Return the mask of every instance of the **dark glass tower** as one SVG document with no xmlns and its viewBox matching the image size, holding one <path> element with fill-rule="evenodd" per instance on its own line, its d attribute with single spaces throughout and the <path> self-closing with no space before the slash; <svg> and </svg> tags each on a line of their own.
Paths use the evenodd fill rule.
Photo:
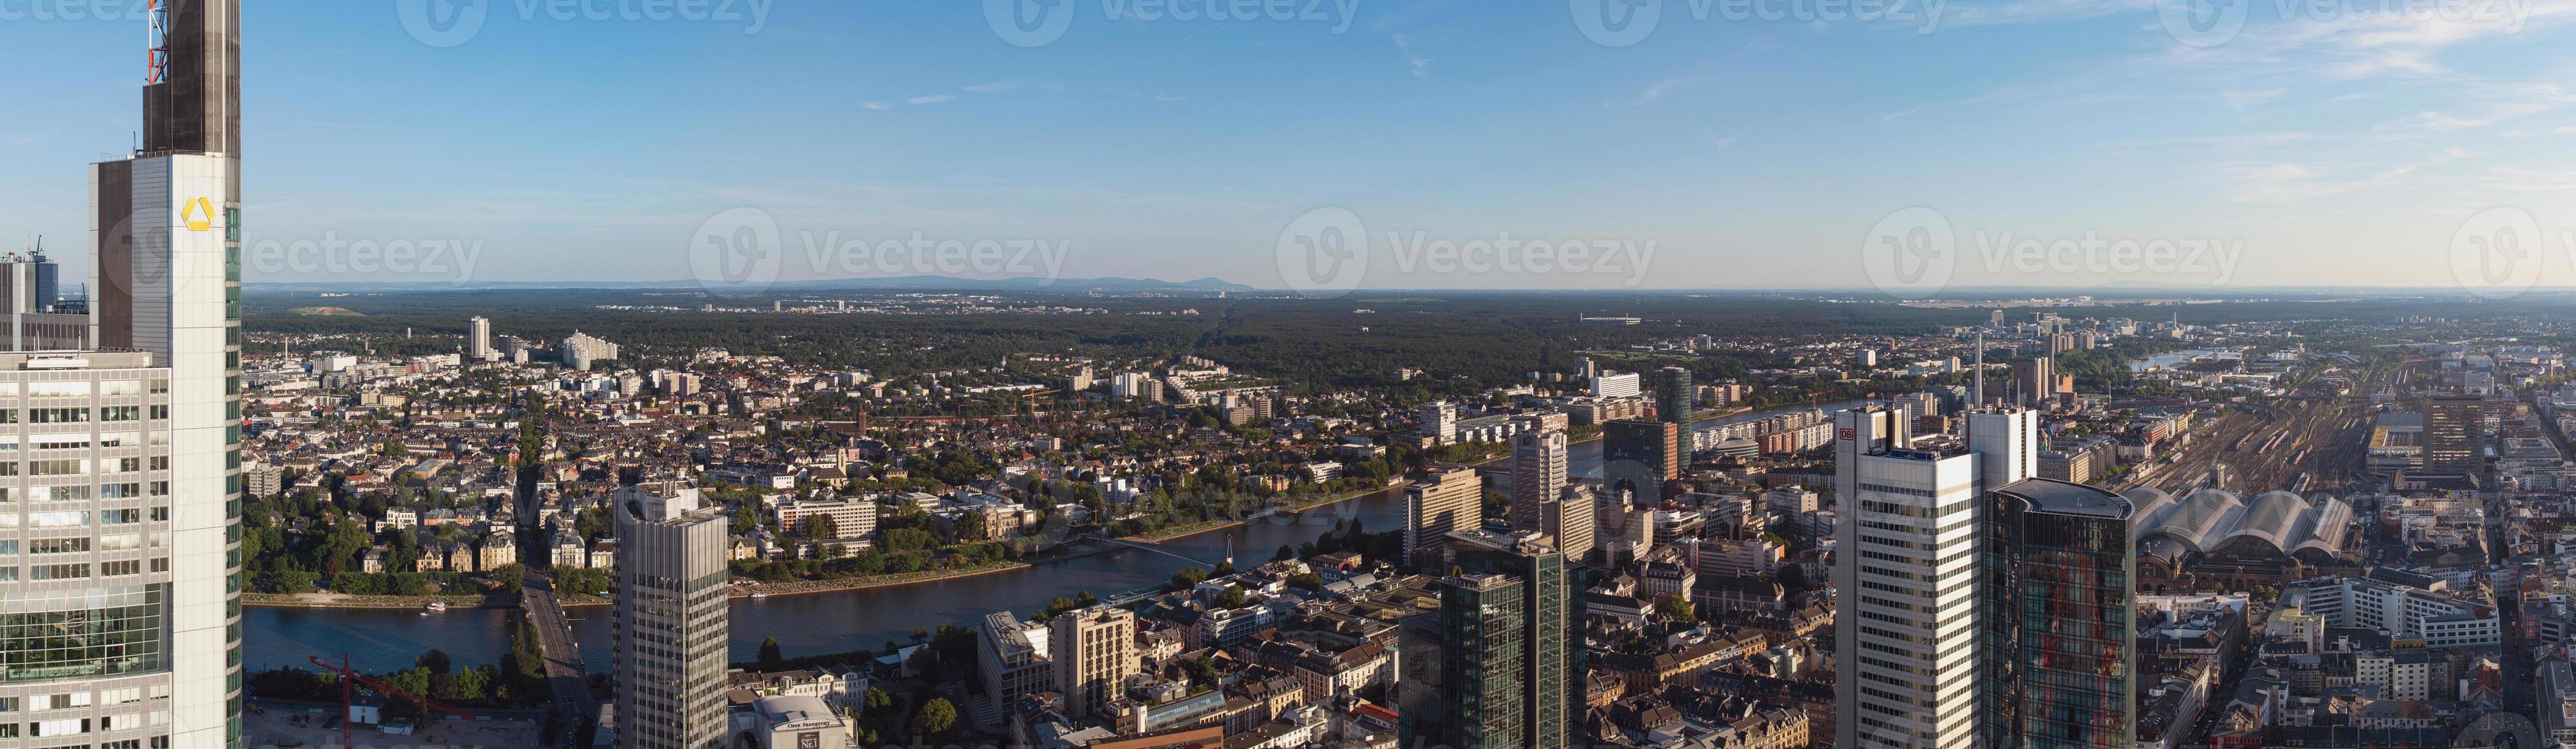
<svg viewBox="0 0 2576 749">
<path fill-rule="evenodd" d="M 1680 426 L 1671 422 L 1651 421 L 1612 421 L 1603 425 L 1603 477 L 1606 488 L 1613 492 L 1632 491 L 1634 502 L 1651 503 L 1662 500 L 1663 485 L 1679 478 L 1685 449 L 1681 446 L 1685 435 Z"/>
<path fill-rule="evenodd" d="M 1982 697 L 1986 745 L 2048 749 L 2135 747 L 2135 691 L 2134 552 L 2129 525 L 2133 508 L 2125 498 L 2099 488 L 2053 480 L 2031 478 L 1988 492 L 1983 623 L 1988 674 Z"/>
<path fill-rule="evenodd" d="M 1452 573 L 1440 582 L 1441 611 L 1407 620 L 1400 655 L 1406 677 L 1401 683 L 1400 735 L 1403 746 L 1476 747 L 1480 749 L 1564 749 L 1582 708 L 1585 671 L 1580 618 L 1572 608 L 1571 579 L 1562 555 L 1530 534 L 1505 536 L 1483 531 L 1452 533 L 1446 550 Z"/>
<path fill-rule="evenodd" d="M 1653 375 L 1653 390 L 1659 421 L 1679 425 L 1686 431 L 1696 411 L 1697 398 L 1691 371 L 1687 368 L 1675 366 L 1663 368 Z"/>
</svg>

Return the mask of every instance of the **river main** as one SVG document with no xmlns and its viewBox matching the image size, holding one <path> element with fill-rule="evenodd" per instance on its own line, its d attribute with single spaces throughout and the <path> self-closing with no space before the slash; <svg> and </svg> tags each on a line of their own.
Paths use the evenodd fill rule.
<svg viewBox="0 0 2576 749">
<path fill-rule="evenodd" d="M 787 657 L 880 648 L 889 641 L 907 641 L 916 628 L 936 629 L 940 623 L 974 627 L 986 613 L 1007 609 L 1025 616 L 1043 608 L 1050 600 L 1089 591 L 1104 597 L 1161 583 L 1189 564 L 1172 556 L 1128 549 L 1054 562 L 1030 568 L 898 586 L 805 595 L 736 600 L 731 604 L 732 656 L 737 661 L 752 660 L 763 638 L 776 638 Z M 246 665 L 255 671 L 282 665 L 304 665 L 312 654 L 334 662 L 345 652 L 362 671 L 379 672 L 402 668 L 427 649 L 441 649 L 460 665 L 493 663 L 507 646 L 510 611 L 477 609 L 424 615 L 415 612 L 326 609 L 250 608 L 245 610 Z M 1230 549 L 1244 567 L 1269 560 L 1279 548 L 1310 542 L 1345 521 L 1356 518 L 1369 533 L 1401 528 L 1399 492 L 1382 491 L 1344 502 L 1161 543 L 1162 549 L 1212 565 Z M 590 671 L 612 671 L 610 608 L 588 607 L 568 611 L 577 641 Z M 1600 467 L 1600 443 L 1595 441 L 1572 446 L 1568 470 L 1578 476 L 1596 475 Z M 1778 409 L 1701 421 L 1699 428 L 1759 418 L 1796 409 Z M 1828 411 L 1859 402 L 1827 404 Z"/>
</svg>

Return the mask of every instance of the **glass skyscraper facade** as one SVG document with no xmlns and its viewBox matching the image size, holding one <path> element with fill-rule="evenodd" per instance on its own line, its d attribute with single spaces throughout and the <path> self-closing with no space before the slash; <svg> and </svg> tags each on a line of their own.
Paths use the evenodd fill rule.
<svg viewBox="0 0 2576 749">
<path fill-rule="evenodd" d="M 90 746 L 129 749 L 167 748 L 174 745 L 174 660 L 184 655 L 171 638 L 174 572 L 171 370 L 157 366 L 149 352 L 0 353 L 0 746 Z"/>
<path fill-rule="evenodd" d="M 2129 527 L 2133 508 L 2125 498 L 2095 487 L 2034 478 L 1988 492 L 1986 531 L 1984 635 L 1988 669 L 1983 710 L 1987 746 L 2045 749 L 2135 747 L 2135 556 Z"/>
<path fill-rule="evenodd" d="M 1403 634 L 1399 726 L 1403 746 L 1478 747 L 1482 749 L 1563 749 L 1582 710 L 1585 666 L 1580 614 L 1573 609 L 1572 580 L 1563 555 L 1531 533 L 1507 536 L 1485 531 L 1451 533 L 1445 554 L 1451 573 L 1440 582 L 1440 611 L 1408 619 Z"/>
</svg>

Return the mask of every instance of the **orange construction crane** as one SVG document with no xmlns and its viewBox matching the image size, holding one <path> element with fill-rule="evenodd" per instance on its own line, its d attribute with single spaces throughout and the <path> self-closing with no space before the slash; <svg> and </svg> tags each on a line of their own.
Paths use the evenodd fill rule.
<svg viewBox="0 0 2576 749">
<path fill-rule="evenodd" d="M 353 725 L 349 718 L 349 709 L 356 685 L 363 685 L 387 696 L 403 698 L 429 709 L 465 720 L 474 720 L 474 716 L 467 712 L 407 691 L 362 674 L 349 667 L 349 656 L 344 653 L 342 666 L 335 667 L 319 660 L 318 656 L 307 656 L 317 668 L 341 676 L 341 745 L 345 747 L 354 746 L 352 733 Z"/>
</svg>

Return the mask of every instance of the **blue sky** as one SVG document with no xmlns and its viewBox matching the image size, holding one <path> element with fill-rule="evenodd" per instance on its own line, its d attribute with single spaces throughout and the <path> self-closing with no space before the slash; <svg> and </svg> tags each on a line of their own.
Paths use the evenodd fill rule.
<svg viewBox="0 0 2576 749">
<path fill-rule="evenodd" d="M 899 274 L 880 257 L 813 268 L 813 241 L 993 241 L 1061 264 L 961 265 L 967 275 L 1215 277 L 1267 287 L 1298 283 L 1280 263 L 1283 235 L 1315 209 L 1345 209 L 1366 226 L 1365 287 L 1577 288 L 1852 287 L 1872 284 L 1867 247 L 1897 211 L 1929 207 L 1950 239 L 1947 285 L 2449 285 L 2462 223 L 2502 206 L 2540 231 L 2505 256 L 2550 285 L 2576 283 L 2563 233 L 2576 230 L 2576 51 L 2571 0 L 2399 5 L 2248 2 L 2241 33 L 2169 33 L 2156 3 L 2131 0 L 1952 1 L 1925 19 L 1732 20 L 1683 0 L 1638 0 L 1657 13 L 1650 34 L 1598 44 L 1575 20 L 1594 0 L 1518 3 L 1358 0 L 1348 18 L 1327 2 L 1316 20 L 1143 18 L 1135 0 L 1059 0 L 1070 25 L 1048 44 L 1015 46 L 976 2 L 779 0 L 755 21 L 752 0 L 713 0 L 731 19 L 619 19 L 644 0 L 593 0 L 608 20 L 557 20 L 530 0 L 491 0 L 479 29 L 426 42 L 401 21 L 411 2 L 250 2 L 245 10 L 246 237 L 275 249 L 333 239 L 459 247 L 436 269 L 254 262 L 249 281 L 664 280 L 689 278 L 711 217 L 747 207 L 777 226 L 778 275 Z M 44 233 L 58 256 L 81 257 L 86 163 L 126 148 L 136 124 L 145 32 L 141 20 L 50 20 L 0 17 L 0 44 L 21 74 L 1 78 L 0 240 Z M 1635 266 L 1545 270 L 1441 267 L 1422 247 L 1508 237 L 1602 248 Z M 2011 242 L 2088 239 L 2211 248 L 2206 260 L 2135 269 L 2098 263 L 2016 265 Z M 1816 4 L 1775 4 L 1805 18 Z"/>
</svg>

